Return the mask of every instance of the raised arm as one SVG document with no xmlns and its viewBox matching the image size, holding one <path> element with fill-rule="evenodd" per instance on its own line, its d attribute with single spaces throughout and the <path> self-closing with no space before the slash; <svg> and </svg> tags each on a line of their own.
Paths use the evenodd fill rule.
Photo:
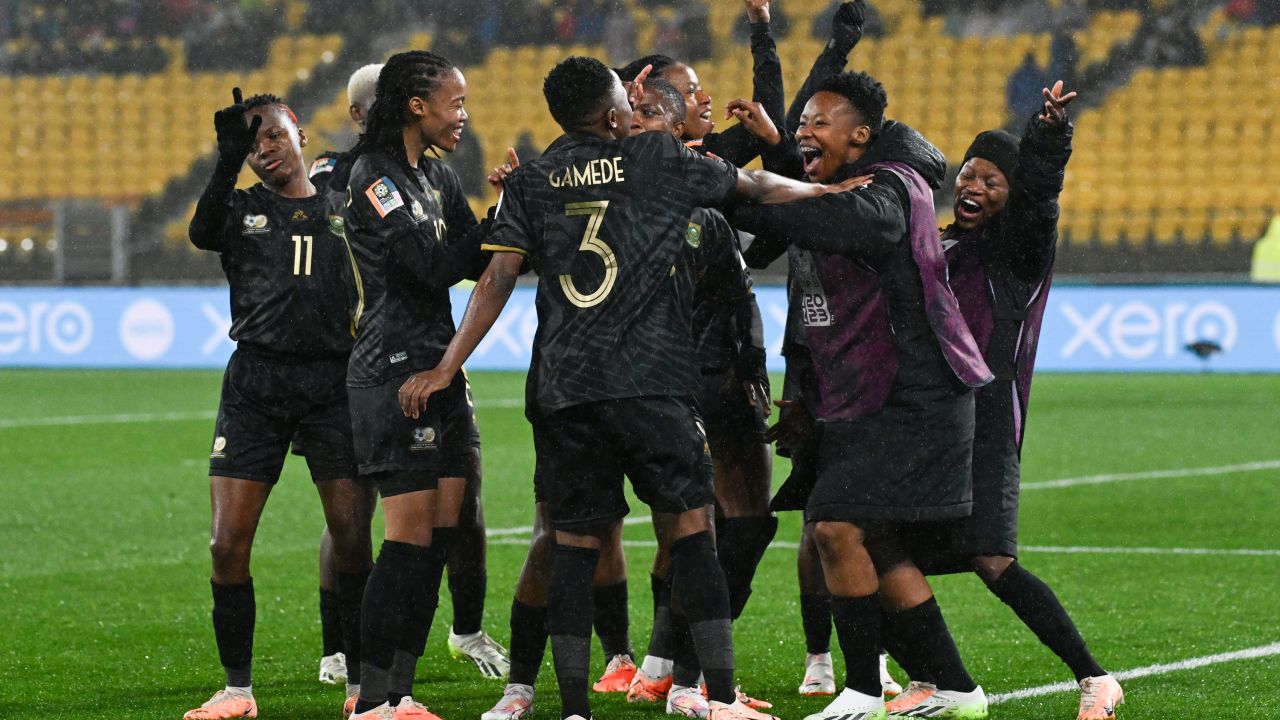
<svg viewBox="0 0 1280 720">
<path fill-rule="evenodd" d="M 738 166 L 746 165 L 757 156 L 769 145 L 775 144 L 782 138 L 777 130 L 783 121 L 785 97 L 781 64 L 774 39 L 770 31 L 769 0 L 745 0 L 751 31 L 751 50 L 753 61 L 753 100 L 767 116 L 770 125 L 775 127 L 771 139 L 759 136 L 741 123 L 706 138 L 706 149 Z M 732 106 L 726 111 L 726 120 L 736 115 Z"/>
<path fill-rule="evenodd" d="M 1019 161 L 1011 182 L 1010 198 L 1006 210 L 1007 215 L 1001 244 L 996 249 L 997 257 L 1005 261 L 1018 276 L 1028 282 L 1034 282 L 1044 275 L 1055 254 L 1060 209 L 1058 200 L 1063 186 L 1066 165 L 1072 152 L 1073 127 L 1066 113 L 1066 106 L 1077 96 L 1074 92 L 1063 95 L 1060 81 L 1051 89 L 1044 89 L 1045 101 L 1043 111 L 1029 121 L 1019 147 Z"/>
<path fill-rule="evenodd" d="M 848 56 L 861 38 L 866 11 L 865 0 L 841 3 L 832 19 L 832 36 L 817 58 L 800 90 L 794 98 L 785 118 L 784 125 L 787 132 L 793 133 L 798 129 L 800 117 L 807 102 L 817 91 L 818 86 L 828 78 L 843 71 L 847 63 Z"/>
<path fill-rule="evenodd" d="M 224 230 L 230 210 L 230 202 L 240 170 L 252 147 L 262 120 L 260 116 L 255 116 L 250 124 L 245 122 L 246 109 L 239 87 L 232 90 L 233 104 L 216 112 L 214 118 L 218 152 L 212 176 L 199 199 L 188 230 L 189 239 L 195 247 L 205 250 L 222 251 Z"/>
</svg>

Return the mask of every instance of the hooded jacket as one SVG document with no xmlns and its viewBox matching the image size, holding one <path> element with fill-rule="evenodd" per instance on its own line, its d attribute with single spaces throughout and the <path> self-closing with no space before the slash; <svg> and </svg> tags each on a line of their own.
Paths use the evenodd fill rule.
<svg viewBox="0 0 1280 720">
<path fill-rule="evenodd" d="M 854 420 L 879 411 L 896 391 L 913 404 L 951 396 L 990 381 L 991 376 L 961 316 L 948 284 L 929 188 L 939 188 L 946 168 L 945 157 L 920 134 L 902 123 L 889 121 L 860 160 L 841 169 L 834 182 L 871 172 L 874 184 L 862 189 L 781 205 L 739 207 L 734 210 L 734 224 L 758 236 L 748 251 L 748 263 L 757 268 L 787 250 L 793 289 L 793 308 L 813 361 L 817 397 L 806 402 L 821 420 Z"/>
</svg>

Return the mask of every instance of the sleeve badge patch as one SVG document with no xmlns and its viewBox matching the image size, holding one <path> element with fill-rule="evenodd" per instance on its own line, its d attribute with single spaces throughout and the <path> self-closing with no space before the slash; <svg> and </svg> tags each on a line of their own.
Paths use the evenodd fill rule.
<svg viewBox="0 0 1280 720">
<path fill-rule="evenodd" d="M 323 157 L 315 160 L 312 164 L 309 171 L 309 177 L 313 177 L 319 173 L 332 172 L 336 167 L 337 163 L 337 159 L 333 157 Z"/>
<path fill-rule="evenodd" d="M 366 189 L 365 193 L 380 217 L 384 218 L 395 209 L 405 206 L 405 202 L 395 184 L 389 177 L 383 176 L 376 182 Z"/>
</svg>

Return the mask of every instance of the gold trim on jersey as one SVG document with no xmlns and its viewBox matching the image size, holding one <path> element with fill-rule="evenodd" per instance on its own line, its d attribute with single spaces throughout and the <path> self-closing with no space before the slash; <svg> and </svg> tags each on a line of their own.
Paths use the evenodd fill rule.
<svg viewBox="0 0 1280 720">
<path fill-rule="evenodd" d="M 510 246 L 491 244 L 481 244 L 480 248 L 482 251 L 499 252 L 510 252 L 517 253 L 521 255 L 528 255 L 528 251 L 523 249 Z"/>
</svg>

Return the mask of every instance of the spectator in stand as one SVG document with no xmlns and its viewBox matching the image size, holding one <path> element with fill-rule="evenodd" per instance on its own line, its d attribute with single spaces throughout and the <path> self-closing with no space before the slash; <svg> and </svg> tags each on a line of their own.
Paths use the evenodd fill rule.
<svg viewBox="0 0 1280 720">
<path fill-rule="evenodd" d="M 535 141 L 531 133 L 526 130 L 521 133 L 516 142 L 515 147 L 516 155 L 523 162 L 529 162 L 536 159 L 541 156 L 541 151 Z"/>
<path fill-rule="evenodd" d="M 1155 21 L 1153 33 L 1146 37 L 1140 47 L 1140 58 L 1145 62 L 1156 67 L 1185 66 L 1203 65 L 1207 59 L 1207 54 L 1204 46 L 1191 22 L 1190 14 L 1185 11 L 1179 11 L 1161 16 Z"/>
<path fill-rule="evenodd" d="M 1039 110 L 1043 102 L 1042 89 L 1050 85 L 1050 77 L 1038 64 L 1034 54 L 1028 51 L 1023 62 L 1012 74 L 1006 86 L 1006 98 L 1007 110 L 1011 122 L 1019 124 Z"/>
<path fill-rule="evenodd" d="M 1050 49 L 1050 61 L 1048 71 L 1049 76 L 1062 79 L 1067 86 L 1072 87 L 1076 86 L 1076 74 L 1079 62 L 1079 53 L 1077 45 L 1070 32 L 1060 28 L 1053 33 Z"/>
</svg>

